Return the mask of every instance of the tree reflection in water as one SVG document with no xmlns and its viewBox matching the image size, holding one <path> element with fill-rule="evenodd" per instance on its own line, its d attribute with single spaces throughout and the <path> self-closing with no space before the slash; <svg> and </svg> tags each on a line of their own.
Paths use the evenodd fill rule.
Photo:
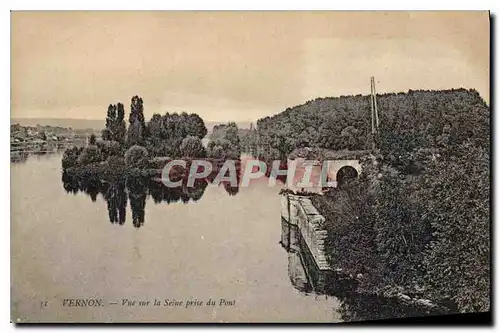
<svg viewBox="0 0 500 333">
<path fill-rule="evenodd" d="M 145 208 L 148 189 L 146 180 L 142 178 L 128 178 L 126 182 L 126 186 L 128 191 L 128 195 L 132 212 L 132 220 L 134 228 L 138 228 L 144 225 L 145 215 Z"/>
<path fill-rule="evenodd" d="M 126 186 L 124 181 L 119 181 L 112 184 L 107 183 L 108 187 L 105 191 L 104 197 L 107 203 L 109 218 L 111 223 L 117 223 L 122 226 L 126 220 L 126 209 L 128 197 L 125 188 Z"/>
<path fill-rule="evenodd" d="M 356 321 L 379 320 L 383 319 L 417 317 L 442 314 L 447 312 L 443 309 L 431 308 L 404 301 L 398 298 L 389 298 L 366 294 L 356 293 L 356 285 L 352 280 L 346 279 L 331 272 L 321 272 L 314 263 L 306 245 L 303 241 L 297 226 L 282 220 L 281 246 L 288 252 L 288 273 L 292 286 L 300 292 L 306 294 L 324 295 L 326 297 L 332 296 L 340 300 L 340 306 L 337 310 L 340 314 L 342 320 L 347 322 Z"/>
<path fill-rule="evenodd" d="M 239 188 L 238 184 L 240 183 L 240 170 L 239 168 L 237 173 L 236 171 L 236 186 L 232 186 L 235 185 L 230 183 L 232 182 L 227 181 L 223 181 L 222 184 L 225 190 L 230 196 L 234 196 L 239 192 Z"/>
<path fill-rule="evenodd" d="M 158 204 L 163 202 L 170 203 L 174 203 L 179 202 L 187 203 L 191 201 L 196 202 L 201 199 L 208 184 L 205 180 L 196 180 L 193 187 L 187 187 L 185 182 L 183 182 L 183 185 L 179 187 L 169 188 L 164 185 L 159 179 L 149 179 L 148 182 L 148 189 L 149 193 L 153 199 L 154 203 Z"/>
<path fill-rule="evenodd" d="M 182 181 L 182 185 L 177 187 L 171 188 L 164 185 L 159 178 L 134 177 L 118 176 L 106 180 L 86 175 L 82 176 L 73 175 L 63 171 L 62 178 L 63 187 L 67 193 L 71 193 L 76 194 L 80 192 L 84 193 L 90 196 L 92 202 L 96 202 L 100 193 L 107 203 L 109 221 L 114 224 L 124 225 L 126 221 L 126 209 L 129 201 L 132 214 L 132 223 L 135 228 L 139 228 L 144 225 L 145 219 L 145 211 L 146 201 L 148 197 L 152 198 L 155 204 L 165 203 L 170 204 L 180 202 L 185 203 L 196 202 L 201 199 L 209 183 L 214 181 L 217 170 L 212 173 L 214 174 L 204 179 L 197 179 L 192 187 L 187 186 L 187 176 Z M 237 176 L 237 186 L 232 186 L 230 182 L 223 181 L 222 184 L 227 193 L 232 196 L 238 194 L 240 177 L 238 171 Z"/>
<path fill-rule="evenodd" d="M 30 154 L 22 151 L 11 151 L 10 155 L 10 159 L 11 163 L 20 163 L 18 164 L 26 163 L 27 159 L 28 160 L 29 155 Z"/>
</svg>

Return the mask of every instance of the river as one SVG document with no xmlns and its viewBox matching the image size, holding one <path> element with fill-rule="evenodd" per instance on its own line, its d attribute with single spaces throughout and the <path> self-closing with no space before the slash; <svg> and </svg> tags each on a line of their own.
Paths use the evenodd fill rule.
<svg viewBox="0 0 500 333">
<path fill-rule="evenodd" d="M 150 180 L 143 182 L 104 183 L 97 181 L 78 182 L 61 174 L 61 154 L 45 154 L 13 159 L 11 163 L 11 317 L 14 322 L 328 322 L 357 321 L 428 315 L 433 311 L 394 299 L 340 292 L 338 288 L 342 283 L 329 274 L 323 274 L 317 270 L 296 226 L 290 225 L 281 219 L 280 185 L 269 187 L 267 178 L 251 180 L 249 187 L 234 187 L 197 182 L 194 188 L 167 189 L 163 184 Z"/>
<path fill-rule="evenodd" d="M 66 189 L 61 179 L 61 155 L 30 156 L 24 163 L 11 163 L 11 260 L 12 320 L 24 322 L 138 322 L 340 322 L 339 301 L 334 297 L 300 291 L 291 281 L 289 265 L 298 264 L 280 244 L 281 234 L 279 187 L 267 187 L 267 179 L 252 182 L 250 187 L 240 189 L 230 195 L 223 186 L 207 186 L 198 200 L 155 200 L 151 194 L 134 196 L 125 203 L 124 218 L 116 219 L 119 223 L 111 223 L 110 203 L 97 191 L 91 195 Z M 71 307 L 62 305 L 67 298 L 84 298 L 103 299 L 105 307 Z M 217 306 L 163 306 L 165 299 L 180 301 L 198 300 L 205 303 L 211 298 Z M 124 299 L 137 302 L 133 306 L 121 305 Z M 138 301 L 151 301 L 148 306 L 137 306 Z M 154 306 L 154 299 L 162 302 L 162 306 Z M 221 299 L 228 301 L 220 306 Z"/>
</svg>

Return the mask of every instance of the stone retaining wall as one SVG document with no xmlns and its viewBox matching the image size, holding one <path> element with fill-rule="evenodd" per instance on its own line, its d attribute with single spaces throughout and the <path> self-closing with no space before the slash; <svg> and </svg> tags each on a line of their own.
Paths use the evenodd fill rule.
<svg viewBox="0 0 500 333">
<path fill-rule="evenodd" d="M 301 196 L 290 194 L 284 194 L 282 197 L 282 218 L 289 223 L 298 226 L 301 233 L 301 235 L 310 251 L 317 265 L 320 270 L 332 270 L 331 266 L 327 263 L 324 244 L 327 236 L 327 232 L 324 228 L 325 219 L 314 206 L 309 198 L 305 196 Z"/>
</svg>

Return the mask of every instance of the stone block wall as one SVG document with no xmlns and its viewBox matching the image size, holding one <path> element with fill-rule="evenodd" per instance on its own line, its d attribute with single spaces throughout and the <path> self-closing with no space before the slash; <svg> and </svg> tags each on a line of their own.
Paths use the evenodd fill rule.
<svg viewBox="0 0 500 333">
<path fill-rule="evenodd" d="M 324 228 L 325 219 L 314 206 L 309 198 L 305 196 L 300 196 L 289 194 L 284 194 L 282 202 L 282 216 L 287 222 L 298 226 L 302 237 L 320 270 L 332 270 L 326 259 L 325 248 L 325 240 L 327 236 L 327 232 Z"/>
</svg>

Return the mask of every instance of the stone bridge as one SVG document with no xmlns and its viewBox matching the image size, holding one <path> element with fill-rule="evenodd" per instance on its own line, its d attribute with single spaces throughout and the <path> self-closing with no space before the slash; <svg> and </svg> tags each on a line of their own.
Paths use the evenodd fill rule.
<svg viewBox="0 0 500 333">
<path fill-rule="evenodd" d="M 287 184 L 289 189 L 294 190 L 304 189 L 309 192 L 320 192 L 322 187 L 333 187 L 337 187 L 338 183 L 347 178 L 356 178 L 363 171 L 358 159 L 343 159 L 318 161 L 306 160 L 302 158 L 296 158 L 298 159 L 288 161 L 289 165 L 294 162 L 295 166 L 295 171 L 293 175 L 293 180 L 291 184 Z M 309 182 L 304 182 L 307 173 L 306 169 L 310 169 Z M 324 178 L 323 173 L 327 176 L 323 186 L 320 179 Z M 329 185 L 327 186 L 326 183 L 327 181 Z"/>
<path fill-rule="evenodd" d="M 357 177 L 362 172 L 361 165 L 357 159 L 350 159 L 346 160 L 328 160 L 323 162 L 327 164 L 327 180 L 336 184 L 341 181 L 343 177 Z"/>
</svg>

